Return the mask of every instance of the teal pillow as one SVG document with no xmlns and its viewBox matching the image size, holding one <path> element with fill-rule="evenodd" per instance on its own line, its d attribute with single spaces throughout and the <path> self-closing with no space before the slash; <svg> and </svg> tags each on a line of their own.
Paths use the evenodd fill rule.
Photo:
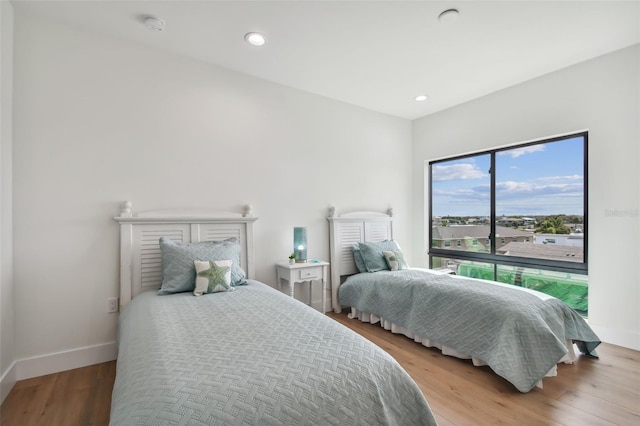
<svg viewBox="0 0 640 426">
<path fill-rule="evenodd" d="M 393 251 L 383 251 L 383 254 L 387 263 L 389 270 L 394 271 L 408 269 L 409 267 L 407 263 L 401 250 L 400 249 Z"/>
<path fill-rule="evenodd" d="M 359 247 L 359 243 L 355 243 L 352 247 L 353 255 L 355 264 L 357 268 L 360 273 L 365 272 L 367 272 L 366 266 L 362 257 L 362 255 Z"/>
<path fill-rule="evenodd" d="M 159 241 L 162 264 L 161 270 L 162 274 L 162 280 L 161 287 L 158 293 L 162 295 L 190 291 L 194 291 L 196 275 L 194 261 L 212 261 L 231 260 L 231 286 L 246 284 L 246 275 L 240 266 L 241 248 L 238 238 L 232 238 L 220 241 L 211 241 L 188 243 L 176 242 L 166 237 L 161 237 Z"/>
<path fill-rule="evenodd" d="M 396 241 L 392 240 L 385 240 L 378 242 L 363 242 L 359 243 L 360 250 L 367 272 L 375 272 L 383 270 L 390 270 L 384 256 L 383 251 L 395 251 L 400 249 Z"/>
</svg>

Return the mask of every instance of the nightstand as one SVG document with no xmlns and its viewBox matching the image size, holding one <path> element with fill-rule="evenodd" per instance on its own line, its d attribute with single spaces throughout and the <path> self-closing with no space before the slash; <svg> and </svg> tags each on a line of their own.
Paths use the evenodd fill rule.
<svg viewBox="0 0 640 426">
<path fill-rule="evenodd" d="M 313 281 L 321 281 L 322 287 L 322 313 L 326 312 L 326 290 L 327 274 L 329 263 L 324 261 L 309 261 L 305 263 L 295 263 L 291 264 L 287 261 L 277 263 L 277 281 L 279 289 L 282 290 L 282 280 L 286 280 L 289 284 L 289 295 L 295 298 L 295 284 L 300 283 L 309 282 L 309 305 L 311 305 L 312 300 L 312 285 Z"/>
</svg>

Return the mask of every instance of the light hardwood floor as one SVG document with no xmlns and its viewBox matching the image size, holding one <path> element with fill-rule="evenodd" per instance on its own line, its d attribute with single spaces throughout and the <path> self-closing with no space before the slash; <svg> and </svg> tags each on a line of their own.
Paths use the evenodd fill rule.
<svg viewBox="0 0 640 426">
<path fill-rule="evenodd" d="M 573 365 L 558 365 L 558 377 L 548 378 L 543 381 L 544 389 L 535 389 L 525 394 L 518 392 L 510 383 L 494 374 L 488 367 L 474 367 L 471 362 L 442 355 L 438 350 L 425 347 L 401 335 L 395 335 L 378 326 L 348 319 L 346 315 L 330 313 L 329 316 L 346 325 L 392 354 L 419 385 L 428 401 L 440 425 L 611 425 L 640 425 L 640 352 L 608 344 L 601 344 L 597 349 L 600 359 L 581 358 Z"/>
<path fill-rule="evenodd" d="M 393 355 L 421 387 L 440 425 L 613 425 L 640 425 L 640 352 L 606 344 L 599 346 L 599 361 L 582 357 L 573 365 L 559 365 L 559 377 L 544 379 L 544 389 L 536 389 L 526 394 L 521 393 L 486 367 L 473 367 L 470 362 L 441 355 L 437 350 L 426 348 L 401 335 L 394 335 L 378 326 L 348 319 L 345 314 L 328 314 L 332 317 L 377 344 Z M 0 424 L 4 426 L 19 426 L 44 425 L 48 426 L 101 425 L 108 424 L 112 388 L 115 375 L 115 361 L 18 382 L 1 407 Z"/>
<path fill-rule="evenodd" d="M 115 377 L 115 371 L 116 361 L 104 363 L 21 381 L 16 384 L 3 403 L 0 409 L 0 426 L 66 426 L 107 425 L 109 421 L 109 415 L 111 400 L 111 394 Z"/>
</svg>

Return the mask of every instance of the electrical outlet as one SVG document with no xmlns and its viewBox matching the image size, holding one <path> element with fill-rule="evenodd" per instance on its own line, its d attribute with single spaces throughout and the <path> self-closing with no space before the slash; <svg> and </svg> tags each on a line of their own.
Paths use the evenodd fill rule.
<svg viewBox="0 0 640 426">
<path fill-rule="evenodd" d="M 119 311 L 118 306 L 118 298 L 114 297 L 112 298 L 108 298 L 107 301 L 107 313 L 116 313 Z"/>
</svg>

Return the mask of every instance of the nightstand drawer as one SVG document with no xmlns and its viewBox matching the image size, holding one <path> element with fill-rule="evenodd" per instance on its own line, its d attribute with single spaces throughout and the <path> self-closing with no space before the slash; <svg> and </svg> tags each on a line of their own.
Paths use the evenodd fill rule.
<svg viewBox="0 0 640 426">
<path fill-rule="evenodd" d="M 298 271 L 298 278 L 302 280 L 314 280 L 322 278 L 322 266 L 315 267 L 306 267 Z"/>
</svg>

